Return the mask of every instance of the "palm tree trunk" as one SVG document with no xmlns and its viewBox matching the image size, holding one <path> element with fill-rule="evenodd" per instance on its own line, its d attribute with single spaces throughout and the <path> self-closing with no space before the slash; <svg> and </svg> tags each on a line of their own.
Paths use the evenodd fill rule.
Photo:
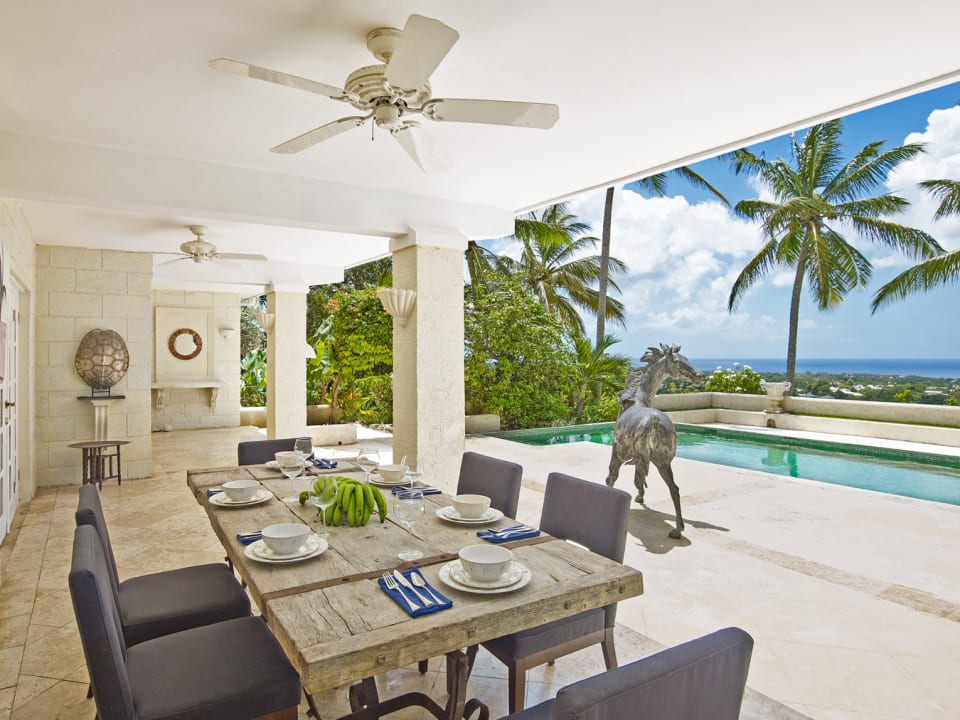
<svg viewBox="0 0 960 720">
<path fill-rule="evenodd" d="M 791 390 L 794 381 L 796 361 L 798 326 L 799 310 L 805 267 L 805 256 L 801 253 L 797 263 L 796 273 L 792 289 L 789 316 L 787 358 L 785 380 L 791 384 Z"/>
<path fill-rule="evenodd" d="M 606 304 L 609 276 L 609 262 L 611 238 L 612 210 L 615 188 L 610 186 L 606 191 L 601 240 L 601 259 L 598 294 L 596 347 L 599 347 L 605 335 L 605 326 Z"/>
</svg>

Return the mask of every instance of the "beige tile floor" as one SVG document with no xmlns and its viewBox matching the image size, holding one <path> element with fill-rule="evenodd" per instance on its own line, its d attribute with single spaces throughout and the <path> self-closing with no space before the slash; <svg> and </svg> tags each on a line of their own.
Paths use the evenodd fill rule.
<svg viewBox="0 0 960 720">
<path fill-rule="evenodd" d="M 960 691 L 954 679 L 960 672 L 960 508 L 679 460 L 674 468 L 683 492 L 687 530 L 682 541 L 667 538 L 672 515 L 665 487 L 652 473 L 647 508 L 632 509 L 626 562 L 644 571 L 646 594 L 621 604 L 617 641 L 621 663 L 728 625 L 744 626 L 757 640 L 749 684 L 743 718 L 815 718 L 960 718 Z M 0 547 L 0 720 L 28 718 L 93 718 L 96 710 L 85 697 L 87 677 L 66 584 L 77 488 L 44 489 L 17 514 L 15 531 Z M 154 435 L 154 477 L 104 486 L 103 500 L 122 577 L 223 558 L 203 512 L 185 488 L 185 468 L 235 464 L 235 442 L 257 436 L 254 428 L 171 432 Z M 536 523 L 546 474 L 557 469 L 601 481 L 609 450 L 584 443 L 534 448 L 491 438 L 467 438 L 467 448 L 520 461 L 525 469 L 519 519 Z M 590 649 L 529 673 L 528 705 L 553 695 L 563 684 L 603 670 L 599 650 Z M 486 701 L 494 718 L 505 713 L 505 672 L 497 662 L 482 654 L 470 682 L 470 694 Z M 437 659 L 426 676 L 409 667 L 379 678 L 385 695 L 415 688 L 442 699 L 445 681 Z M 324 718 L 347 712 L 345 690 L 319 698 Z M 366 437 L 364 442 L 379 443 L 389 453 L 389 437 Z M 625 469 L 617 486 L 630 490 L 629 469 Z M 415 718 L 424 714 L 412 709 L 392 717 Z"/>
</svg>

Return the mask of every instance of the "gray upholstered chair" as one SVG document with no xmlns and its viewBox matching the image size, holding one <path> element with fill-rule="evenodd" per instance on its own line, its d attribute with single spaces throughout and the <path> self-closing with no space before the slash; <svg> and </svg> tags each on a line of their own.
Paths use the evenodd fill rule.
<svg viewBox="0 0 960 720">
<path fill-rule="evenodd" d="M 563 687 L 554 699 L 508 716 L 510 720 L 621 720 L 628 718 L 639 720 L 738 720 L 753 647 L 752 637 L 739 628 L 726 628 L 636 661 L 627 665 Z"/>
<path fill-rule="evenodd" d="M 463 453 L 460 469 L 457 494 L 480 494 L 491 498 L 491 507 L 502 511 L 507 518 L 516 518 L 523 470 L 521 465 L 511 462 L 468 451 Z"/>
<path fill-rule="evenodd" d="M 469 451 L 463 453 L 458 480 L 457 494 L 480 494 L 491 498 L 491 507 L 501 511 L 508 518 L 516 518 L 523 471 L 522 465 Z M 417 666 L 421 674 L 428 672 L 428 660 L 420 660 Z"/>
<path fill-rule="evenodd" d="M 544 496 L 540 526 L 541 531 L 556 537 L 573 541 L 596 553 L 618 562 L 623 560 L 631 495 L 621 490 L 556 472 L 548 476 Z M 484 647 L 508 667 L 508 699 L 510 712 L 515 712 L 524 705 L 526 670 L 600 642 L 607 670 L 617 667 L 614 639 L 616 604 L 606 607 L 585 611 L 563 619 L 483 643 Z"/>
<path fill-rule="evenodd" d="M 297 437 L 283 438 L 240 442 L 237 447 L 238 465 L 247 465 L 262 464 L 275 459 L 276 452 L 293 451 Z"/>
<path fill-rule="evenodd" d="M 87 484 L 80 487 L 78 508 L 75 515 L 77 526 L 87 525 L 94 528 L 103 548 L 109 582 L 120 617 L 125 645 L 129 647 L 149 639 L 196 627 L 251 615 L 251 607 L 249 598 L 228 567 L 218 563 L 193 566 L 131 578 L 120 582 L 98 491 L 95 485 Z"/>
<path fill-rule="evenodd" d="M 296 720 L 301 687 L 299 677 L 262 619 L 249 616 L 175 633 L 126 647 L 106 556 L 95 528 L 81 524 L 75 531 L 69 586 L 97 709 L 98 720 L 225 720 L 229 719 Z"/>
</svg>

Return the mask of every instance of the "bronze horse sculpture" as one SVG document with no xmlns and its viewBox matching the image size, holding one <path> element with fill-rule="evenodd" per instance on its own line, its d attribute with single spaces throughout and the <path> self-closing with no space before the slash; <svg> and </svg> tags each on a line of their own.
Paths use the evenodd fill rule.
<svg viewBox="0 0 960 720">
<path fill-rule="evenodd" d="M 632 371 L 627 377 L 624 390 L 619 393 L 620 408 L 614 431 L 614 438 L 606 485 L 614 486 L 623 462 L 633 461 L 636 465 L 634 480 L 637 491 L 636 502 L 643 505 L 646 479 L 651 462 L 656 467 L 668 487 L 675 508 L 676 526 L 669 534 L 671 538 L 680 538 L 684 527 L 681 510 L 679 489 L 674 479 L 671 464 L 676 452 L 676 433 L 673 423 L 666 414 L 649 406 L 663 381 L 668 377 L 698 382 L 704 378 L 680 352 L 680 347 L 661 344 L 659 348 L 649 347 L 641 359 L 647 365 Z"/>
</svg>

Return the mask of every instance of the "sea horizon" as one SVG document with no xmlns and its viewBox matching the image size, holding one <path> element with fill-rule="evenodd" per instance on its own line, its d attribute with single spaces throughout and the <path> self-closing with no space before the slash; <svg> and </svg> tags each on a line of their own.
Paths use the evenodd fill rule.
<svg viewBox="0 0 960 720">
<path fill-rule="evenodd" d="M 906 358 L 797 358 L 796 374 L 812 373 L 866 375 L 913 376 L 936 378 L 960 378 L 960 359 Z M 749 367 L 759 373 L 784 373 L 786 368 L 786 358 L 751 358 L 743 359 L 727 357 L 723 358 L 689 358 L 692 364 L 701 372 L 710 373 L 720 367 L 724 369 L 733 369 L 735 365 Z"/>
</svg>

